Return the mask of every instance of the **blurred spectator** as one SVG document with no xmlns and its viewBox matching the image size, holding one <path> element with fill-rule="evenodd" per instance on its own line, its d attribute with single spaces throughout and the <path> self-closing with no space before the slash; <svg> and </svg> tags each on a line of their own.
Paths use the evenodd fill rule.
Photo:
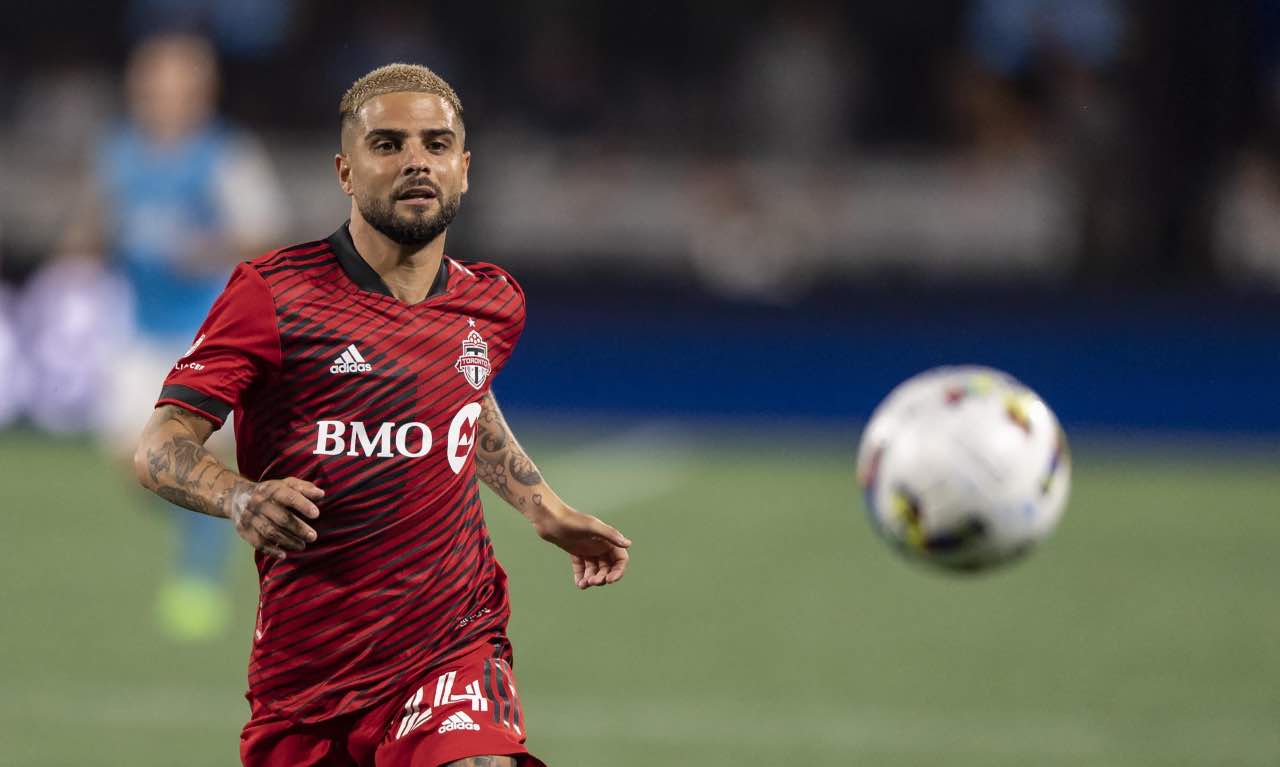
<svg viewBox="0 0 1280 767">
<path fill-rule="evenodd" d="M 770 23 L 761 25 L 747 41 L 737 69 L 736 97 L 737 125 L 743 153 L 754 158 L 763 153 L 820 160 L 847 146 L 858 104 L 859 66 L 856 42 L 842 35 L 843 23 L 835 6 L 811 2 L 777 5 Z"/>
<path fill-rule="evenodd" d="M 1078 265 L 1084 272 L 1112 275 L 1134 268 L 1116 252 L 1116 243 L 1128 225 L 1131 208 L 1124 189 L 1115 183 L 1114 168 L 1125 165 L 1130 139 L 1118 101 L 1113 78 L 1127 33 L 1126 9 L 1119 0 L 976 0 L 967 24 L 971 63 L 959 71 L 956 91 L 965 135 L 987 162 L 1008 162 L 1020 156 L 1031 161 L 1059 165 L 1070 182 Z"/>
<path fill-rule="evenodd" d="M 1249 7 L 1253 13 L 1249 25 L 1256 42 L 1258 89 L 1256 113 L 1243 150 L 1235 155 L 1233 165 L 1223 181 L 1218 202 L 1220 209 L 1214 233 L 1214 245 L 1227 278 L 1238 287 L 1264 285 L 1274 289 L 1280 287 L 1280 5 L 1270 0 L 1253 0 Z"/>
<path fill-rule="evenodd" d="M 127 14 L 130 31 L 136 40 L 176 30 L 207 30 L 216 47 L 227 57 L 259 56 L 278 48 L 287 38 L 293 14 L 293 2 L 289 0 L 131 0 Z"/>
<path fill-rule="evenodd" d="M 71 269 L 64 262 L 101 256 L 123 277 L 132 293 L 134 335 L 108 356 L 102 427 L 114 450 L 130 456 L 168 370 L 184 353 L 236 260 L 258 254 L 280 239 L 285 216 L 278 183 L 257 141 L 215 117 L 218 73 L 213 47 L 200 37 L 174 35 L 151 38 L 135 48 L 126 70 L 127 119 L 110 131 L 97 152 L 94 177 L 87 183 L 88 200 L 67 233 L 57 274 L 83 277 L 84 269 Z M 222 631 L 229 607 L 222 583 L 231 537 L 225 521 L 181 511 L 176 516 L 181 531 L 175 577 L 161 589 L 156 612 L 162 628 L 177 639 L 203 638 Z M 38 347 L 61 347 L 61 355 L 92 363 L 94 344 L 73 344 L 64 323 L 41 324 L 34 340 Z M 230 433 L 223 429 L 209 443 L 212 449 L 230 455 Z M 47 299 L 53 304 L 66 298 L 55 293 Z M 68 354 L 68 347 L 86 350 L 85 354 Z"/>
<path fill-rule="evenodd" d="M 1256 17 L 1251 0 L 1204 3 L 1193 0 L 1153 1 L 1132 3 L 1132 46 L 1120 72 L 1126 108 L 1126 145 L 1104 169 L 1100 185 L 1116 191 L 1119 220 L 1087 253 L 1085 278 L 1109 285 L 1199 287 L 1220 278 L 1212 236 L 1220 209 L 1217 194 L 1233 152 L 1247 132 L 1247 120 L 1254 89 L 1254 54 L 1250 46 Z"/>
<path fill-rule="evenodd" d="M 688 248 L 693 269 L 711 292 L 730 297 L 777 303 L 794 301 L 814 279 L 818 257 L 825 252 L 835 193 L 827 171 L 834 158 L 847 152 L 860 104 L 861 64 L 856 43 L 844 34 L 844 20 L 838 7 L 813 1 L 774 6 L 768 23 L 760 25 L 745 41 L 734 76 L 732 113 L 737 118 L 727 130 L 736 143 L 736 159 L 714 158 L 706 164 L 692 188 L 697 212 L 704 223 L 691 227 Z"/>
<path fill-rule="evenodd" d="M 43 203 L 70 194 L 77 159 L 99 134 L 97 123 L 123 42 L 154 30 L 204 28 L 226 61 L 224 108 L 279 140 L 271 158 L 301 198 L 287 240 L 308 236 L 345 201 L 328 183 L 328 165 L 314 160 L 334 147 L 331 98 L 357 73 L 392 59 L 427 61 L 459 85 L 473 119 L 477 173 L 490 176 L 472 192 L 457 243 L 553 278 L 594 260 L 663 278 L 688 265 L 709 292 L 755 300 L 793 300 L 832 280 L 861 284 L 887 274 L 911 284 L 1000 281 L 1059 286 L 1215 282 L 1249 283 L 1274 262 L 1275 186 L 1269 178 L 1280 150 L 1280 5 L 1269 0 L 937 0 L 929 4 L 759 0 L 728 7 L 657 0 L 639 5 L 524 0 L 494 9 L 476 4 L 419 4 L 374 0 L 356 12 L 336 0 L 119 0 L 86 6 L 64 20 L 54 6 L 32 6 L 21 23 L 0 27 L 1 149 L 9 183 L 0 188 L 4 278 L 26 278 L 64 222 L 61 208 Z M 310 87 L 293 87 L 302 69 Z"/>
<path fill-rule="evenodd" d="M 1226 180 L 1220 194 L 1220 212 L 1216 220 L 1215 245 L 1224 266 L 1228 268 L 1227 275 L 1239 287 L 1255 287 L 1263 283 L 1272 288 L 1280 287 L 1280 170 L 1277 166 L 1277 158 L 1256 150 L 1241 153 L 1231 176 Z"/>
<path fill-rule="evenodd" d="M 1118 0 L 976 0 L 968 21 L 968 40 L 971 64 L 958 69 L 956 95 L 967 123 L 967 135 L 986 152 L 1017 152 L 1029 143 L 1042 143 L 1050 139 L 1072 139 L 1071 133 L 1084 127 L 1077 113 L 1105 111 L 1101 79 L 1116 62 L 1124 32 L 1124 16 Z"/>
</svg>

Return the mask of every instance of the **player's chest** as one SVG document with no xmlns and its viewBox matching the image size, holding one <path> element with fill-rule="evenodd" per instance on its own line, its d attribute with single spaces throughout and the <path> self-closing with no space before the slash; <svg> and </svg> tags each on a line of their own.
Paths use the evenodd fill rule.
<svg viewBox="0 0 1280 767">
<path fill-rule="evenodd" d="M 429 421 L 457 411 L 457 407 L 476 400 L 486 390 L 502 347 L 496 341 L 496 327 L 488 320 L 458 311 L 414 311 L 394 309 L 325 314 L 321 311 L 311 318 L 283 319 L 280 326 L 282 365 L 280 383 L 305 410 L 335 415 L 388 417 L 397 416 Z"/>
</svg>

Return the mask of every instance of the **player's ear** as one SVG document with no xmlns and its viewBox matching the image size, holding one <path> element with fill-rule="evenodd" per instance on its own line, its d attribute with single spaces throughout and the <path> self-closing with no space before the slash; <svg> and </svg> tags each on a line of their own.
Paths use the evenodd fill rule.
<svg viewBox="0 0 1280 767">
<path fill-rule="evenodd" d="M 335 155 L 335 168 L 339 185 L 347 196 L 351 196 L 353 192 L 351 182 L 351 166 L 345 155 L 340 153 Z"/>
<path fill-rule="evenodd" d="M 462 155 L 463 178 L 462 183 L 462 193 L 466 193 L 468 190 L 468 180 L 471 155 L 470 151 L 464 151 Z"/>
</svg>

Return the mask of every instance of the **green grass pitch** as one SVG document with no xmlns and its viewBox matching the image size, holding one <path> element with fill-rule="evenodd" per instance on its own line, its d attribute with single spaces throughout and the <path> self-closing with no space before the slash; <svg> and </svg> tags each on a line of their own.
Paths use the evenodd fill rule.
<svg viewBox="0 0 1280 767">
<path fill-rule="evenodd" d="M 1048 546 L 1006 571 L 974 578 L 947 578 L 901 562 L 871 535 L 852 485 L 852 440 L 670 439 L 659 433 L 627 432 L 572 442 L 561 436 L 525 440 L 546 474 L 570 502 L 614 522 L 635 541 L 633 569 L 619 586 L 583 593 L 573 590 L 565 557 L 536 539 L 516 514 L 486 495 L 492 534 L 512 581 L 514 643 L 531 747 L 554 767 L 777 764 L 982 767 L 1280 765 L 1280 475 L 1274 455 L 1077 447 L 1073 496 L 1062 526 Z M 235 561 L 236 628 L 225 641 L 173 646 L 153 632 L 150 614 L 156 583 L 168 560 L 170 527 L 121 474 L 86 445 L 12 433 L 0 436 L 0 766 L 104 765 L 208 767 L 237 764 L 237 735 L 248 708 L 241 696 L 256 593 L 247 546 Z"/>
</svg>

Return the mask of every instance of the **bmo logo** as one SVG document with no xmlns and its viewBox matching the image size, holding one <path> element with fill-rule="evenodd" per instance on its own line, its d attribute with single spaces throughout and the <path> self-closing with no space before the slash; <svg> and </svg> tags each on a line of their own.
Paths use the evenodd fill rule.
<svg viewBox="0 0 1280 767">
<path fill-rule="evenodd" d="M 352 457 L 383 458 L 403 457 L 418 458 L 427 455 L 433 446 L 433 437 L 428 426 L 419 422 L 384 422 L 373 428 L 360 421 L 321 420 L 317 422 L 315 455 L 330 456 L 344 455 Z M 457 474 L 461 471 L 475 443 L 476 424 L 481 410 L 480 403 L 468 403 L 453 417 L 447 436 L 447 458 L 451 469 Z"/>
<path fill-rule="evenodd" d="M 417 422 L 408 422 L 401 424 L 386 422 L 379 425 L 371 436 L 364 422 L 347 423 L 342 421 L 322 420 L 317 423 L 317 444 L 314 452 L 318 455 L 339 455 L 390 458 L 397 455 L 416 458 L 428 453 L 432 444 L 432 438 L 429 428 L 424 424 Z"/>
<path fill-rule="evenodd" d="M 448 449 L 447 456 L 451 469 L 456 473 L 460 472 L 474 445 L 477 420 L 481 410 L 481 405 L 476 401 L 465 406 L 456 414 L 451 423 L 448 435 Z"/>
</svg>

